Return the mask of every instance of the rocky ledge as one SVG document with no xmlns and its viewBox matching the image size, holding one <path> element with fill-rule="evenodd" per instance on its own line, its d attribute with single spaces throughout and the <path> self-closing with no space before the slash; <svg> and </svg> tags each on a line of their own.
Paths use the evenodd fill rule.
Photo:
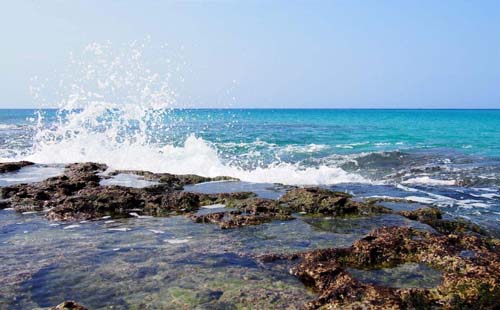
<svg viewBox="0 0 500 310">
<path fill-rule="evenodd" d="M 14 172 L 17 171 L 26 166 L 34 165 L 34 163 L 27 161 L 21 161 L 17 162 L 12 162 L 0 163 L 0 173 Z"/>
<path fill-rule="evenodd" d="M 41 182 L 26 184 L 19 184 L 0 188 L 0 209 L 11 207 L 20 212 L 44 211 L 48 220 L 59 221 L 70 221 L 98 219 L 104 216 L 119 217 L 128 217 L 140 215 L 157 216 L 166 216 L 178 214 L 186 214 L 196 223 L 214 223 L 225 229 L 251 225 L 256 225 L 276 220 L 289 220 L 294 218 L 294 214 L 306 214 L 310 216 L 347 217 L 361 217 L 385 214 L 397 214 L 427 224 L 443 234 L 469 232 L 486 236 L 489 234 L 478 226 L 466 221 L 443 219 L 441 211 L 430 206 L 411 211 L 394 211 L 378 204 L 379 200 L 358 201 L 348 194 L 315 187 L 302 188 L 298 187 L 292 188 L 278 200 L 258 198 L 251 192 L 204 194 L 183 191 L 183 186 L 205 182 L 235 179 L 228 177 L 207 178 L 195 175 L 176 175 L 165 173 L 154 173 L 146 171 L 110 171 L 106 165 L 95 163 L 76 163 L 67 165 L 62 175 L 49 178 Z M 144 188 L 136 188 L 113 185 L 100 185 L 101 180 L 122 173 L 133 174 L 158 183 Z M 201 206 L 221 204 L 234 210 L 201 215 L 196 213 Z M 0 164 L 4 171 L 13 171 L 34 163 L 28 162 L 12 162 Z"/>
<path fill-rule="evenodd" d="M 500 305 L 500 254 L 498 248 L 498 240 L 489 240 L 476 236 L 464 234 L 437 235 L 406 227 L 384 227 L 373 231 L 365 237 L 357 241 L 349 248 L 322 249 L 293 255 L 266 255 L 259 257 L 264 263 L 280 259 L 295 260 L 300 261 L 289 270 L 291 274 L 296 276 L 306 285 L 319 294 L 317 299 L 305 305 L 305 309 L 497 309 Z M 434 288 L 390 288 L 362 282 L 349 273 L 348 268 L 361 269 L 372 269 L 393 267 L 410 262 L 424 263 L 444 273 L 442 283 Z"/>
<path fill-rule="evenodd" d="M 292 219 L 294 213 L 303 213 L 336 216 L 363 216 L 391 212 L 389 209 L 371 204 L 353 201 L 350 195 L 340 192 L 335 192 L 319 188 L 294 188 L 278 200 L 258 198 L 252 193 L 201 194 L 182 191 L 184 186 L 204 182 L 232 179 L 227 177 L 209 178 L 192 175 L 175 175 L 164 173 L 159 174 L 143 171 L 114 171 L 104 174 L 108 169 L 106 165 L 94 163 L 80 163 L 67 165 L 64 172 L 61 176 L 49 178 L 41 182 L 8 186 L 0 189 L 1 208 L 13 207 L 17 212 L 45 211 L 47 219 L 69 221 L 97 219 L 104 216 L 121 217 L 129 217 L 135 214 L 158 216 L 166 216 L 176 214 L 187 214 L 197 223 L 216 223 L 222 228 L 231 228 L 249 225 L 255 225 L 275 220 L 285 220 Z M 121 173 L 134 174 L 156 182 L 158 184 L 143 188 L 135 188 L 112 185 L 105 186 L 100 184 L 101 180 Z M 227 207 L 237 209 L 232 211 L 201 215 L 194 214 L 202 205 L 223 204 Z"/>
</svg>

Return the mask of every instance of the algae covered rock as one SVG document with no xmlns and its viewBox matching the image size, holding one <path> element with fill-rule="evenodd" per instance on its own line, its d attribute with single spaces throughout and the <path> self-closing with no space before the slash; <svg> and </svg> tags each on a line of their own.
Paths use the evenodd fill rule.
<svg viewBox="0 0 500 310">
<path fill-rule="evenodd" d="M 100 182 L 103 172 L 107 169 L 107 165 L 92 163 L 81 163 L 67 165 L 63 175 L 50 178 L 41 182 L 29 184 L 20 184 L 1 188 L 0 195 L 4 202 L 2 206 L 13 206 L 16 211 L 21 212 L 47 210 L 47 219 L 68 221 L 93 219 L 109 215 L 117 217 L 129 217 L 131 212 L 140 212 L 145 214 L 158 216 L 176 213 L 185 213 L 195 211 L 199 208 L 199 198 L 197 194 L 178 191 L 171 187 L 179 185 L 162 184 L 145 188 L 135 188 L 119 186 L 101 186 Z M 178 182 L 184 182 L 180 178 Z"/>
<path fill-rule="evenodd" d="M 231 205 L 235 201 L 245 200 L 246 199 L 256 197 L 256 194 L 252 192 L 234 192 L 232 193 L 226 193 L 204 194 L 198 194 L 200 200 L 200 204 L 203 206 L 217 204 Z"/>
<path fill-rule="evenodd" d="M 116 170 L 109 173 L 110 176 L 117 175 L 123 173 L 128 174 L 132 174 L 140 176 L 147 180 L 160 182 L 159 183 L 168 185 L 170 188 L 179 190 L 183 188 L 183 186 L 213 181 L 233 180 L 237 180 L 237 179 L 225 176 L 215 177 L 216 178 L 205 177 L 197 175 L 192 174 L 184 175 L 178 175 L 167 173 L 154 173 L 149 171 L 135 170 Z"/>
<path fill-rule="evenodd" d="M 443 212 L 437 208 L 433 207 L 425 207 L 410 211 L 400 211 L 396 213 L 400 215 L 409 218 L 409 219 L 419 221 L 428 225 L 432 227 L 440 233 L 445 234 L 459 233 L 470 232 L 486 236 L 489 236 L 489 233 L 476 224 L 470 222 L 464 219 L 459 218 L 451 220 L 443 219 Z"/>
<path fill-rule="evenodd" d="M 317 187 L 308 187 L 304 188 L 296 188 L 291 190 L 279 199 L 279 203 L 293 212 L 304 212 L 312 214 L 320 214 L 334 216 L 363 215 L 369 215 L 377 213 L 387 213 L 391 211 L 384 207 L 361 203 L 353 200 L 351 195 L 343 192 L 337 192 Z"/>
<path fill-rule="evenodd" d="M 300 259 L 299 263 L 290 269 L 290 273 L 296 276 L 305 284 L 317 292 L 318 298 L 304 306 L 308 309 L 388 309 L 428 308 L 437 309 L 498 309 L 500 305 L 500 255 L 494 244 L 498 244 L 477 236 L 463 234 L 437 235 L 405 227 L 384 227 L 375 230 L 365 237 L 357 241 L 350 248 L 336 248 L 316 250 L 292 256 L 279 256 L 261 257 L 262 262 L 278 259 Z M 360 282 L 348 272 L 348 268 L 365 269 L 374 269 L 384 267 L 392 267 L 411 262 L 425 264 L 442 272 L 443 276 L 442 284 L 432 288 L 394 288 Z"/>
<path fill-rule="evenodd" d="M 257 198 L 254 197 L 240 200 L 232 198 L 226 207 L 236 208 L 237 210 L 226 212 L 219 212 L 201 215 L 194 214 L 189 216 L 192 219 L 197 223 L 214 223 L 219 225 L 223 229 L 239 227 L 251 225 L 257 225 L 275 220 L 289 220 L 293 218 L 288 211 L 280 207 L 276 200 Z"/>
</svg>

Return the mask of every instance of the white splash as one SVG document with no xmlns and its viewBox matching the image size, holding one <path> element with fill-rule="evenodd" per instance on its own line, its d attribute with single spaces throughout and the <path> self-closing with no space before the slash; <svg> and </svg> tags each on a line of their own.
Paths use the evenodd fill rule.
<svg viewBox="0 0 500 310">
<path fill-rule="evenodd" d="M 421 176 L 423 177 L 418 177 L 406 180 L 401 183 L 404 184 L 421 184 L 432 185 L 451 186 L 456 185 L 456 181 L 454 180 L 447 180 L 433 179 L 427 176 Z"/>
<path fill-rule="evenodd" d="M 46 121 L 43 114 L 39 114 L 36 137 L 33 152 L 23 158 L 34 162 L 47 164 L 81 162 L 88 161 L 104 163 L 114 169 L 132 169 L 179 174 L 195 174 L 211 177 L 224 175 L 238 178 L 244 181 L 260 183 L 307 184 L 332 184 L 350 182 L 370 182 L 359 175 L 349 173 L 334 165 L 319 165 L 315 167 L 305 167 L 301 165 L 282 162 L 278 159 L 271 164 L 249 169 L 222 160 L 215 145 L 193 134 L 187 136 L 182 144 L 170 142 L 168 137 L 170 130 L 182 122 L 171 118 L 177 95 L 169 86 L 171 75 L 156 73 L 147 67 L 142 57 L 144 46 L 139 43 L 117 51 L 110 43 L 106 44 L 90 44 L 80 57 L 73 57 L 72 77 L 61 82 L 63 96 L 56 105 L 58 109 L 58 117 L 56 123 Z M 310 144 L 300 151 L 306 153 L 313 153 L 322 150 L 325 146 Z"/>
</svg>

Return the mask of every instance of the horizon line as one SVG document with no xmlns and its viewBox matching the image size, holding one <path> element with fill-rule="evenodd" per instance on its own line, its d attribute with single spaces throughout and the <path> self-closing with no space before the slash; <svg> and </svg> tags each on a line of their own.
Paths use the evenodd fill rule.
<svg viewBox="0 0 500 310">
<path fill-rule="evenodd" d="M 213 107 L 173 107 L 171 108 L 165 107 L 165 109 L 182 110 L 500 110 L 500 107 L 496 108 L 469 108 L 447 107 L 430 108 L 426 107 L 422 108 L 412 107 L 396 108 L 374 107 L 373 108 L 367 107 L 355 107 L 351 108 L 341 107 L 219 107 L 221 108 Z M 61 108 L 49 107 L 45 108 L 33 107 L 9 108 L 11 107 L 0 107 L 0 110 L 58 110 Z M 74 110 L 83 109 L 83 108 L 74 109 Z"/>
</svg>

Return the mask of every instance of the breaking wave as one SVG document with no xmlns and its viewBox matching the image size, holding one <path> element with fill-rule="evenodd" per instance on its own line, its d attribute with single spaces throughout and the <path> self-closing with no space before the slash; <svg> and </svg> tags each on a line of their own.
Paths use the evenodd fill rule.
<svg viewBox="0 0 500 310">
<path fill-rule="evenodd" d="M 294 184 L 331 184 L 351 182 L 370 182 L 357 174 L 347 172 L 334 165 L 307 166 L 297 163 L 284 162 L 277 157 L 271 162 L 245 166 L 236 164 L 238 159 L 222 159 L 221 150 L 215 144 L 200 137 L 194 132 L 185 134 L 183 138 L 173 138 L 177 128 L 183 126 L 182 119 L 175 119 L 173 108 L 180 106 L 176 100 L 176 92 L 170 87 L 171 73 L 156 73 L 148 67 L 142 57 L 144 45 L 135 43 L 125 48 L 116 48 L 108 44 L 90 44 L 80 56 L 71 58 L 71 78 L 64 77 L 60 91 L 62 95 L 54 105 L 58 108 L 55 119 L 48 120 L 42 111 L 38 113 L 33 150 L 22 158 L 39 163 L 64 163 L 90 161 L 105 163 L 115 169 L 134 169 L 181 174 L 196 174 L 210 177 L 224 175 L 251 182 Z M 326 146 L 310 144 L 305 146 L 289 145 L 281 152 L 294 152 L 311 153 L 323 150 Z"/>
</svg>

